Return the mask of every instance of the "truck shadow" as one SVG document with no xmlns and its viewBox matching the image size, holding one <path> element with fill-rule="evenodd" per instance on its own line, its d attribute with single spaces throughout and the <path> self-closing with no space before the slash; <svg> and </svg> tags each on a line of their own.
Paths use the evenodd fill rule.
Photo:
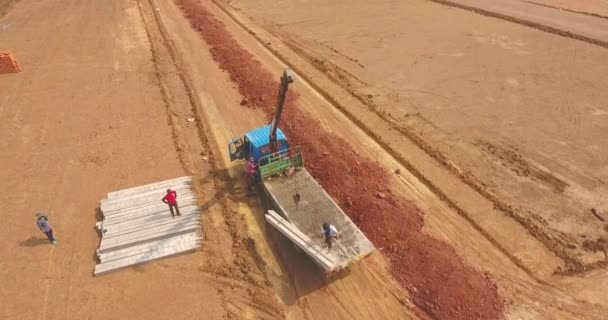
<svg viewBox="0 0 608 320">
<path fill-rule="evenodd" d="M 309 257 L 278 231 L 268 225 L 264 217 L 266 210 L 273 209 L 271 201 L 266 197 L 262 186 L 258 185 L 255 191 L 248 191 L 245 185 L 245 175 L 242 171 L 242 180 L 240 173 L 236 178 L 231 176 L 228 169 L 220 169 L 212 173 L 225 182 L 225 188 L 217 191 L 216 198 L 227 198 L 237 202 L 247 203 L 254 217 L 249 221 L 255 223 L 255 227 L 261 231 L 267 239 L 272 251 L 279 263 L 281 275 L 271 268 L 265 258 L 260 252 L 253 238 L 248 239 L 247 248 L 254 259 L 258 268 L 272 284 L 273 287 L 283 302 L 288 305 L 295 305 L 298 299 L 322 288 L 348 275 L 348 269 L 336 273 L 328 278 L 321 269 Z"/>
<path fill-rule="evenodd" d="M 294 297 L 293 301 L 285 300 L 286 304 L 296 303 L 296 300 L 329 285 L 335 281 L 339 280 L 345 277 L 349 274 L 349 270 L 345 269 L 335 273 L 328 277 L 315 262 L 292 242 L 277 230 L 269 226 L 266 222 L 262 214 L 258 223 L 263 223 L 266 234 L 273 250 L 279 258 L 279 261 L 283 270 L 286 274 L 292 288 Z M 271 209 L 277 210 L 272 207 L 272 202 L 264 196 L 263 190 L 258 190 L 260 197 L 260 201 L 264 211 Z"/>
<path fill-rule="evenodd" d="M 280 257 L 281 262 L 288 274 L 298 299 L 329 285 L 347 276 L 351 272 L 347 269 L 344 269 L 331 275 L 326 275 L 314 262 L 314 261 L 278 231 L 269 228 L 268 232 L 276 251 Z"/>
</svg>

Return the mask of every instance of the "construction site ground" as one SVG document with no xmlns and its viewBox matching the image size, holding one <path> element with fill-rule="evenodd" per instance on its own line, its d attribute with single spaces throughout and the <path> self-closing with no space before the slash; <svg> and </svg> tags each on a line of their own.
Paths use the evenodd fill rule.
<svg viewBox="0 0 608 320">
<path fill-rule="evenodd" d="M 608 84 L 608 48 L 431 1 L 301 1 L 221 0 L 0 1 L 0 51 L 11 51 L 24 71 L 0 76 L 0 178 L 4 205 L 0 233 L 0 319 L 318 319 L 606 319 L 608 278 L 606 251 L 608 228 L 607 180 Z M 308 169 L 380 250 L 329 281 L 324 279 L 313 262 L 265 224 L 263 199 L 245 193 L 242 164 L 230 164 L 225 146 L 232 139 L 269 122 L 277 89 L 274 83 L 287 65 L 298 74 L 282 126 L 293 143 L 301 143 Z M 98 237 L 94 223 L 100 219 L 99 202 L 108 192 L 185 175 L 194 176 L 194 191 L 203 207 L 203 248 L 195 253 L 93 278 Z M 599 20 L 605 7 L 587 2 L 535 0 L 545 5 L 595 13 L 590 17 Z M 36 228 L 34 214 L 40 210 L 48 213 L 60 245 L 53 248 Z"/>
</svg>

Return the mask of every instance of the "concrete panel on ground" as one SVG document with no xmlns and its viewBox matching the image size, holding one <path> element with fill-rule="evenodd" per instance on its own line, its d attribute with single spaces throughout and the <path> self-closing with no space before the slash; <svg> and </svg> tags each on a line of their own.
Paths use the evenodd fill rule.
<svg viewBox="0 0 608 320">
<path fill-rule="evenodd" d="M 200 217 L 201 211 L 196 202 L 196 198 L 192 190 L 192 178 L 187 176 L 117 191 L 109 193 L 107 199 L 100 201 L 100 208 L 105 219 L 96 224 L 101 234 L 101 241 L 97 251 L 100 263 L 96 265 L 94 274 L 99 275 L 168 257 L 194 251 L 201 247 L 202 239 Z M 160 201 L 168 188 L 177 191 L 181 216 L 172 217 L 167 205 Z"/>
</svg>

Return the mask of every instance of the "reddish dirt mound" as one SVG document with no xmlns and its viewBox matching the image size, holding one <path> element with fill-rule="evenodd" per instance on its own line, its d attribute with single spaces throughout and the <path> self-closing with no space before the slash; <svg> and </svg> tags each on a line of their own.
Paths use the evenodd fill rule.
<svg viewBox="0 0 608 320">
<path fill-rule="evenodd" d="M 11 53 L 7 52 L 0 52 L 0 74 L 9 73 L 16 73 L 21 72 L 21 69 L 18 64 L 14 57 Z"/>
<path fill-rule="evenodd" d="M 388 173 L 376 163 L 359 157 L 346 142 L 328 134 L 317 121 L 298 109 L 298 97 L 292 94 L 288 97 L 282 129 L 289 136 L 292 145 L 300 145 L 305 156 L 307 167 L 314 176 L 376 245 L 384 249 L 385 255 L 391 260 L 391 270 L 394 276 L 409 292 L 417 306 L 433 317 L 439 319 L 501 319 L 503 304 L 492 281 L 484 275 L 466 266 L 452 248 L 422 232 L 423 219 L 419 210 L 406 201 L 396 198 L 388 188 Z M 197 0 L 176 0 L 193 26 L 210 46 L 212 55 L 221 67 L 226 70 L 244 98 L 242 104 L 264 110 L 270 120 L 274 112 L 279 77 L 271 74 L 247 51 L 240 47 L 222 23 L 214 18 Z"/>
</svg>

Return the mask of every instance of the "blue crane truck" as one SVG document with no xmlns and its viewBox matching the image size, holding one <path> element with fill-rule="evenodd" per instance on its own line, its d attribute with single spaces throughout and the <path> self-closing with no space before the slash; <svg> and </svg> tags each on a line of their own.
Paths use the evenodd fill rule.
<svg viewBox="0 0 608 320">
<path fill-rule="evenodd" d="M 286 69 L 281 78 L 276 112 L 271 124 L 248 132 L 244 137 L 233 139 L 228 146 L 231 161 L 253 159 L 257 166 L 257 173 L 265 195 L 271 200 L 273 208 L 265 214 L 265 220 L 311 258 L 328 276 L 371 254 L 375 249 L 372 243 L 350 219 L 305 168 L 302 153 L 296 148 L 290 147 L 286 135 L 278 128 L 289 84 L 295 80 L 291 70 Z M 325 247 L 325 241 L 322 235 L 322 223 L 329 223 L 337 228 L 339 235 L 331 250 Z"/>
</svg>

